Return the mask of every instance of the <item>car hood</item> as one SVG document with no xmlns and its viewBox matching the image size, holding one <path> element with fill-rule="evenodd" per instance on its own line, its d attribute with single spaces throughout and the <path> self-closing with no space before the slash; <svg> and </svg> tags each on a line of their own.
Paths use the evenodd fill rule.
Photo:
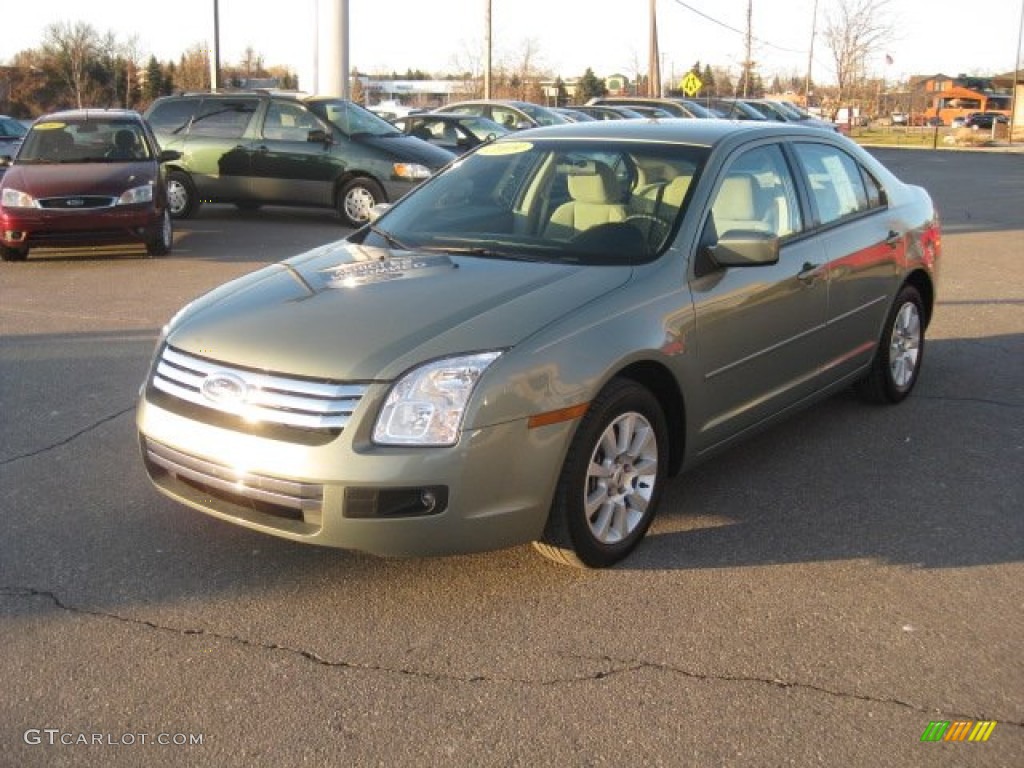
<svg viewBox="0 0 1024 768">
<path fill-rule="evenodd" d="M 13 188 L 39 198 L 79 195 L 119 196 L 126 190 L 154 182 L 156 175 L 156 165 L 150 161 L 132 162 L 53 164 L 15 164 L 9 167 L 4 177 L 4 187 Z"/>
<path fill-rule="evenodd" d="M 317 378 L 354 381 L 389 380 L 425 360 L 462 353 L 512 347 L 555 320 L 626 282 L 632 273 L 630 267 L 595 267 L 450 256 L 445 254 L 387 250 L 338 241 L 238 279 L 197 300 L 171 325 L 167 342 L 186 352 L 239 366 Z"/>
<path fill-rule="evenodd" d="M 456 156 L 452 153 L 417 137 L 404 134 L 389 135 L 385 136 L 365 135 L 357 135 L 357 139 L 360 143 L 390 154 L 398 161 L 422 164 L 432 170 L 438 169 L 446 165 Z"/>
</svg>

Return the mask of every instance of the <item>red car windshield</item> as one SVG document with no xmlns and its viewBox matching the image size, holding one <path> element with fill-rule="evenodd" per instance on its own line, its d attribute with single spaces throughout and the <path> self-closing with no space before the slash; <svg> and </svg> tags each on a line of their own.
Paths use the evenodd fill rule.
<svg viewBox="0 0 1024 768">
<path fill-rule="evenodd" d="M 129 162 L 150 159 L 152 155 L 141 125 L 134 121 L 90 118 L 79 120 L 53 120 L 38 122 L 30 129 L 17 159 L 17 163 L 47 164 L 54 163 L 104 163 Z"/>
</svg>

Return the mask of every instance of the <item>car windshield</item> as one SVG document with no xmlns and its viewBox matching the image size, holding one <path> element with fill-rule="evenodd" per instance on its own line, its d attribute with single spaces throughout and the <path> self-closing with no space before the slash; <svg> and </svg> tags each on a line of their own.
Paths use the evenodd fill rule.
<svg viewBox="0 0 1024 768">
<path fill-rule="evenodd" d="M 91 163 L 120 163 L 151 159 L 152 153 L 144 135 L 142 125 L 136 120 L 99 117 L 42 120 L 35 123 L 27 134 L 17 160 L 18 164 Z"/>
<path fill-rule="evenodd" d="M 359 135 L 367 135 L 380 137 L 403 136 L 404 134 L 393 125 L 372 112 L 350 101 L 342 100 L 320 101 L 309 104 L 312 111 L 335 126 L 345 135 L 351 137 Z"/>
<path fill-rule="evenodd" d="M 509 138 L 484 146 L 407 196 L 370 227 L 352 236 L 358 242 L 378 246 L 463 254 L 476 257 L 599 265 L 635 264 L 654 259 L 666 248 L 689 201 L 689 191 L 706 158 L 708 149 L 678 144 L 654 144 L 650 142 L 582 142 L 547 140 L 519 141 Z"/>
<path fill-rule="evenodd" d="M 16 120 L 8 118 L 0 118 L 0 137 L 4 138 L 19 137 L 23 137 L 27 131 L 26 127 Z"/>
<path fill-rule="evenodd" d="M 546 126 L 558 124 L 565 124 L 571 122 L 569 119 L 557 113 L 542 107 L 526 103 L 521 103 L 516 106 L 541 126 Z"/>
<path fill-rule="evenodd" d="M 497 123 L 487 118 L 479 117 L 467 117 L 460 121 L 461 125 L 472 134 L 477 139 L 481 141 L 485 141 L 491 138 L 508 134 L 510 130 L 504 126 Z"/>
</svg>

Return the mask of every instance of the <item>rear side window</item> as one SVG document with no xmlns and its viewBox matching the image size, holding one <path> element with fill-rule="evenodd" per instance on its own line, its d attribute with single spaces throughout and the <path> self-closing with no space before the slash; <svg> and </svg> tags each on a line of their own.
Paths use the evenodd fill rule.
<svg viewBox="0 0 1024 768">
<path fill-rule="evenodd" d="M 173 135 L 185 132 L 200 103 L 200 99 L 185 98 L 187 99 L 172 99 L 156 103 L 148 116 L 148 121 L 155 131 Z"/>
<path fill-rule="evenodd" d="M 820 144 L 796 143 L 794 147 L 807 176 L 809 190 L 815 206 L 820 224 L 826 224 L 882 205 L 884 201 L 879 185 L 860 165 L 853 157 L 836 147 Z"/>
<path fill-rule="evenodd" d="M 238 138 L 242 137 L 258 106 L 258 99 L 234 98 L 208 98 L 203 100 L 199 113 L 194 119 L 190 133 L 193 135 L 220 138 Z"/>
</svg>

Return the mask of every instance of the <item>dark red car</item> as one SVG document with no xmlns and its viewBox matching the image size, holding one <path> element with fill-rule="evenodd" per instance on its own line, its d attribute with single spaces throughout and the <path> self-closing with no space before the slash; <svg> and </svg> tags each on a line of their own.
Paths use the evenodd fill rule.
<svg viewBox="0 0 1024 768">
<path fill-rule="evenodd" d="M 161 163 L 181 156 L 176 152 L 161 152 L 151 129 L 138 112 L 127 110 L 85 110 L 52 113 L 35 120 L 14 160 L 1 160 L 8 167 L 0 180 L 0 257 L 7 262 L 25 260 L 32 247 L 62 247 L 141 243 L 152 257 L 168 253 L 172 245 L 172 225 L 166 199 L 166 181 Z"/>
</svg>

